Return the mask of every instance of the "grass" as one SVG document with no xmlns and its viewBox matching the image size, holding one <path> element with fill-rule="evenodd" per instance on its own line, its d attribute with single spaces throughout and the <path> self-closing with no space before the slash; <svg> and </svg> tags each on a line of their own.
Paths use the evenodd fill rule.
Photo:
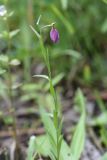
<svg viewBox="0 0 107 160">
<path fill-rule="evenodd" d="M 86 120 L 86 103 L 85 98 L 81 90 L 82 88 L 88 89 L 94 94 L 100 114 L 92 116 L 90 123 L 91 127 L 99 127 L 99 139 L 106 149 L 107 145 L 106 138 L 107 137 L 106 126 L 106 105 L 101 98 L 100 91 L 107 89 L 106 50 L 107 50 L 106 45 L 107 19 L 107 9 L 106 0 L 95 0 L 94 2 L 89 0 L 80 0 L 78 3 L 74 0 L 69 1 L 65 0 L 58 1 L 54 0 L 49 1 L 47 0 L 35 2 L 31 0 L 26 1 L 0 0 L 0 5 L 5 5 L 7 13 L 0 17 L 0 82 L 1 86 L 0 93 L 0 101 L 8 101 L 9 107 L 9 117 L 4 118 L 5 115 L 0 108 L 0 116 L 6 125 L 13 124 L 14 137 L 17 142 L 17 135 L 16 131 L 17 127 L 15 106 L 13 102 L 16 100 L 20 93 L 20 100 L 27 102 L 33 101 L 34 104 L 38 106 L 42 121 L 44 125 L 46 134 L 37 137 L 33 136 L 30 139 L 28 151 L 28 160 L 32 160 L 38 157 L 45 156 L 53 160 L 62 160 L 68 159 L 79 160 L 80 156 L 84 149 L 84 145 L 86 137 L 85 118 Z M 74 135 L 71 141 L 71 144 L 65 141 L 62 131 L 63 127 L 63 117 L 61 111 L 61 107 L 59 103 L 59 96 L 57 88 L 60 88 L 63 93 L 67 90 L 71 90 L 71 86 L 74 90 L 80 87 L 75 97 L 80 110 L 80 118 L 75 128 Z M 60 40 L 58 44 L 53 44 L 50 40 L 49 33 L 53 22 L 55 22 L 55 26 L 58 30 L 60 35 Z M 42 101 L 42 95 L 46 99 L 48 96 L 48 109 L 45 109 L 45 105 Z M 41 73 L 35 75 L 33 67 L 40 68 L 35 72 Z M 102 160 L 106 160 L 106 153 L 102 159 Z M 81 147 L 77 145 L 81 143 Z"/>
</svg>

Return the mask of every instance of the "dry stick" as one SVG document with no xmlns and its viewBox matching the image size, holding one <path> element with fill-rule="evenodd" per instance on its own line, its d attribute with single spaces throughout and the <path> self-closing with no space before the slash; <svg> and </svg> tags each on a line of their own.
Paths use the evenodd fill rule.
<svg viewBox="0 0 107 160">
<path fill-rule="evenodd" d="M 40 129 L 39 127 L 36 131 L 35 128 L 26 129 L 20 128 L 20 132 L 17 128 L 17 136 L 20 136 L 18 137 L 25 135 L 29 135 L 29 136 L 33 134 L 37 135 L 41 135 L 45 133 L 44 129 L 42 126 Z M 8 131 L 1 131 L 0 133 L 0 137 L 1 139 L 4 138 L 12 137 L 13 136 L 13 132 L 10 130 Z"/>
</svg>

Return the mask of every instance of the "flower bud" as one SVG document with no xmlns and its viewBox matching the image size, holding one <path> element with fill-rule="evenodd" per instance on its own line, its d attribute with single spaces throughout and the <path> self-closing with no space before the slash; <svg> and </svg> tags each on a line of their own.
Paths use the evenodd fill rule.
<svg viewBox="0 0 107 160">
<path fill-rule="evenodd" d="M 50 39 L 55 43 L 57 43 L 59 40 L 59 34 L 57 30 L 57 28 L 56 30 L 53 26 L 50 32 Z"/>
</svg>

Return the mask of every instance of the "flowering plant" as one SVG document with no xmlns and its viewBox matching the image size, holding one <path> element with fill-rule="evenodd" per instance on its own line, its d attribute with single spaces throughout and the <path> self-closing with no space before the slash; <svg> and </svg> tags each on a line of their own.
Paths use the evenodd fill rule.
<svg viewBox="0 0 107 160">
<path fill-rule="evenodd" d="M 79 160 L 79 158 L 83 149 L 84 145 L 85 131 L 85 101 L 84 96 L 83 96 L 81 91 L 79 89 L 76 96 L 80 105 L 82 109 L 82 112 L 81 117 L 74 134 L 71 145 L 69 147 L 68 145 L 65 141 L 62 134 L 62 118 L 60 115 L 60 111 L 58 103 L 57 96 L 55 89 L 53 85 L 52 77 L 51 72 L 50 62 L 48 53 L 48 49 L 46 49 L 43 42 L 43 38 L 41 34 L 41 29 L 48 27 L 51 27 L 50 35 L 50 39 L 51 39 L 53 43 L 57 43 L 59 40 L 59 33 L 57 29 L 55 27 L 53 22 L 52 24 L 41 27 L 39 26 L 40 33 L 35 30 L 34 27 L 30 26 L 31 28 L 39 39 L 40 43 L 41 51 L 45 61 L 48 71 L 48 76 L 44 75 L 35 75 L 32 77 L 40 77 L 44 78 L 48 80 L 50 85 L 50 94 L 52 95 L 54 102 L 54 108 L 52 113 L 48 115 L 42 106 L 41 102 L 39 101 L 41 117 L 44 124 L 45 128 L 47 134 L 41 137 L 38 137 L 32 136 L 30 139 L 28 151 L 28 155 L 27 160 L 33 160 L 38 155 L 49 156 L 51 160 Z M 39 18 L 37 22 L 37 25 L 39 25 L 40 17 Z M 81 135 L 80 132 L 80 128 L 81 130 Z M 36 153 L 35 151 L 36 149 Z"/>
</svg>

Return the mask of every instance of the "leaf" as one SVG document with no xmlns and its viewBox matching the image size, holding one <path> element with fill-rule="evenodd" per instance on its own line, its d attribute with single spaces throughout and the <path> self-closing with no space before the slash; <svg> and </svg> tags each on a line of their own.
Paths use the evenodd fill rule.
<svg viewBox="0 0 107 160">
<path fill-rule="evenodd" d="M 40 34 L 35 30 L 33 26 L 30 25 L 30 27 L 32 30 L 40 40 L 41 37 Z"/>
<path fill-rule="evenodd" d="M 47 135 L 44 135 L 36 137 L 35 149 L 37 150 L 37 154 L 38 153 L 45 157 L 49 157 L 47 156 L 51 157 L 52 160 L 55 158 L 53 156 L 54 152 L 53 154 L 50 152 L 51 148 L 50 142 L 48 136 Z M 61 145 L 61 150 L 60 159 L 63 160 L 67 159 L 68 160 L 74 160 L 72 155 L 71 155 L 69 146 L 67 144 L 63 139 Z M 53 149 L 52 151 L 54 151 Z"/>
<path fill-rule="evenodd" d="M 37 20 L 36 25 L 40 25 L 39 24 L 42 16 L 40 15 Z"/>
<path fill-rule="evenodd" d="M 57 141 L 56 134 L 56 130 L 54 124 L 54 123 L 50 117 L 48 113 L 46 113 L 46 111 L 41 107 L 40 111 L 42 119 L 42 121 L 44 124 L 47 135 L 48 140 L 46 141 L 49 141 L 50 146 L 49 149 L 51 151 L 47 151 L 49 152 L 49 155 L 48 156 L 53 160 L 55 160 L 56 154 L 56 139 Z M 60 137 L 59 142 L 59 147 L 61 147 L 60 154 L 60 159 L 63 160 L 68 159 L 66 160 L 71 160 L 71 158 L 73 159 L 72 157 L 74 156 L 70 154 L 72 153 L 71 152 L 69 147 L 65 141 L 64 141 L 63 137 Z M 42 105 L 40 100 L 39 104 L 40 106 Z M 45 141 L 44 142 L 45 144 Z M 42 153 L 43 155 L 43 152 Z"/>
<path fill-rule="evenodd" d="M 49 77 L 45 75 L 33 75 L 33 77 L 42 78 L 47 79 L 49 82 Z"/>
<path fill-rule="evenodd" d="M 105 153 L 101 158 L 100 160 L 107 160 L 107 153 Z"/>
<path fill-rule="evenodd" d="M 68 50 L 64 50 L 64 55 L 68 55 L 73 57 L 77 59 L 83 58 L 82 57 L 82 56 L 78 51 L 70 49 L 66 49 Z M 62 51 L 62 53 L 63 53 L 63 52 Z"/>
<path fill-rule="evenodd" d="M 31 91 L 35 92 L 35 90 L 37 90 L 41 89 L 42 84 L 41 86 L 41 84 L 31 83 L 25 83 L 24 85 L 23 83 L 22 89 L 23 91 L 28 92 L 33 92 Z"/>
<path fill-rule="evenodd" d="M 21 64 L 21 62 L 19 60 L 15 58 L 16 59 L 12 59 L 9 64 L 13 66 L 17 66 Z"/>
<path fill-rule="evenodd" d="M 7 86 L 0 78 L 0 96 L 1 96 L 5 99 L 7 96 Z"/>
<path fill-rule="evenodd" d="M 67 9 L 68 5 L 68 0 L 61 0 L 62 7 L 65 11 Z"/>
<path fill-rule="evenodd" d="M 79 121 L 75 131 L 73 137 L 71 145 L 71 153 L 73 154 L 74 158 L 74 160 L 79 160 L 81 154 L 84 148 L 85 138 L 85 100 L 83 95 L 80 89 L 77 91 L 77 95 L 76 96 L 78 100 L 78 104 L 79 102 L 81 109 L 82 107 L 82 113 Z"/>
<path fill-rule="evenodd" d="M 36 140 L 35 147 L 37 151 L 37 153 L 38 153 L 46 157 L 49 156 L 50 150 L 50 145 L 49 140 L 47 135 L 44 135 L 36 137 Z"/>
<path fill-rule="evenodd" d="M 14 121 L 13 117 L 9 115 L 9 116 L 4 117 L 6 118 L 3 117 L 4 122 L 6 125 L 10 125 L 14 123 Z"/>
<path fill-rule="evenodd" d="M 107 123 L 107 112 L 103 113 L 102 113 L 97 117 L 93 118 L 90 122 L 90 123 L 93 127 L 94 126 L 100 125 L 98 126 L 106 125 Z"/>
<path fill-rule="evenodd" d="M 63 137 L 61 134 L 58 141 L 58 153 L 60 156 L 60 153 L 61 149 L 60 151 L 61 148 Z"/>
<path fill-rule="evenodd" d="M 42 119 L 42 121 L 44 124 L 47 135 L 50 143 L 50 153 L 53 154 L 54 158 L 56 155 L 56 144 L 57 136 L 56 138 L 57 134 L 56 136 L 56 130 L 53 122 L 49 116 L 49 113 L 48 115 L 42 107 L 40 110 L 40 111 Z"/>
<path fill-rule="evenodd" d="M 4 74 L 6 71 L 5 69 L 0 69 L 0 75 Z"/>
<path fill-rule="evenodd" d="M 47 136 L 48 135 L 41 135 L 43 136 L 34 137 L 36 136 L 31 136 L 29 143 L 28 151 L 27 154 L 28 152 L 27 156 L 27 160 L 34 160 L 37 154 L 43 155 L 45 157 L 49 156 L 50 150 L 50 145 L 49 140 Z"/>
<path fill-rule="evenodd" d="M 20 32 L 20 29 L 18 29 L 11 31 L 9 34 L 10 38 L 14 37 L 16 35 Z"/>
<path fill-rule="evenodd" d="M 27 153 L 27 160 L 33 160 L 33 156 L 36 150 L 35 151 L 36 147 L 35 148 L 36 141 L 36 137 L 35 136 L 31 136 L 30 138 L 29 145 Z"/>
<path fill-rule="evenodd" d="M 44 124 L 45 128 L 48 134 L 49 133 L 53 138 L 55 142 L 56 140 L 56 134 L 55 127 L 50 117 L 49 118 L 49 113 L 48 115 L 42 107 L 40 110 L 40 111 L 42 119 L 42 121 Z"/>
<path fill-rule="evenodd" d="M 55 54 L 51 55 L 54 56 L 51 58 L 56 58 L 64 56 L 72 56 L 70 57 L 74 58 L 78 60 L 82 59 L 82 54 L 79 52 L 75 50 L 69 49 L 62 50 L 58 49 L 54 49 L 53 52 Z"/>
<path fill-rule="evenodd" d="M 102 33 L 106 33 L 107 31 L 107 18 L 103 23 L 101 29 Z"/>
<path fill-rule="evenodd" d="M 73 34 L 74 32 L 74 28 L 72 24 L 70 24 L 72 23 L 68 21 L 58 9 L 55 5 L 51 5 L 51 8 L 52 10 L 58 17 L 63 23 L 70 34 Z"/>
<path fill-rule="evenodd" d="M 60 159 L 63 160 L 75 160 L 73 155 L 72 155 L 70 147 L 68 145 L 64 140 L 64 138 L 62 141 L 60 155 Z"/>
<path fill-rule="evenodd" d="M 8 63 L 9 59 L 8 56 L 1 54 L 0 57 L 0 63 Z"/>
<path fill-rule="evenodd" d="M 77 103 L 77 104 L 81 110 L 81 112 L 85 114 L 85 107 L 86 101 L 84 96 L 83 95 L 82 91 L 79 89 L 78 88 L 75 98 L 75 103 Z"/>
<path fill-rule="evenodd" d="M 72 140 L 71 147 L 71 151 L 73 155 L 75 158 L 75 160 L 78 160 L 80 157 L 82 151 L 83 151 L 85 139 L 85 126 L 84 121 L 85 123 L 85 119 L 84 115 L 82 115 L 79 122 L 77 126 Z"/>
<path fill-rule="evenodd" d="M 89 65 L 85 65 L 84 67 L 83 74 L 84 82 L 85 80 L 86 84 L 89 84 L 91 81 L 91 69 Z"/>
<path fill-rule="evenodd" d="M 64 73 L 61 73 L 59 74 L 52 79 L 52 85 L 54 86 L 58 84 L 62 79 L 64 77 Z M 47 91 L 49 90 L 50 86 L 49 82 L 45 87 L 44 89 Z"/>
<path fill-rule="evenodd" d="M 107 0 L 101 0 L 106 3 L 107 3 Z"/>
</svg>

